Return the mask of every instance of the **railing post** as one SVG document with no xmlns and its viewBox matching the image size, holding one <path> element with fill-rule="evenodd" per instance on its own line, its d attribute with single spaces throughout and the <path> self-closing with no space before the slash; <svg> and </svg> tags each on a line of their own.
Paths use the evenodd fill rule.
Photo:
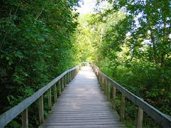
<svg viewBox="0 0 171 128">
<path fill-rule="evenodd" d="M 116 89 L 117 88 L 113 87 L 113 109 L 115 109 L 116 104 L 115 103 L 116 93 Z"/>
<path fill-rule="evenodd" d="M 67 77 L 67 81 L 69 84 L 70 80 L 70 72 L 68 72 Z"/>
<path fill-rule="evenodd" d="M 108 81 L 108 98 L 110 101 L 113 97 L 113 89 L 112 85 L 110 81 Z"/>
<path fill-rule="evenodd" d="M 105 80 L 103 75 L 102 77 L 102 83 L 104 92 L 105 94 Z"/>
<path fill-rule="evenodd" d="M 55 84 L 53 89 L 54 95 L 54 102 L 58 101 L 57 100 L 57 91 L 56 86 Z"/>
<path fill-rule="evenodd" d="M 51 88 L 50 88 L 48 92 L 48 109 L 50 110 L 52 106 L 52 101 Z"/>
<path fill-rule="evenodd" d="M 69 81 L 71 81 L 71 71 L 69 74 Z"/>
<path fill-rule="evenodd" d="M 98 76 L 100 86 L 102 89 L 102 83 L 101 74 L 99 74 L 99 78 Z"/>
<path fill-rule="evenodd" d="M 107 81 L 107 86 L 106 84 L 107 88 L 107 97 L 109 101 L 110 99 L 111 92 L 110 88 L 110 84 L 109 80 L 105 80 Z"/>
<path fill-rule="evenodd" d="M 96 75 L 99 82 L 99 74 L 96 73 Z"/>
<path fill-rule="evenodd" d="M 72 71 L 70 71 L 70 82 L 72 78 Z"/>
<path fill-rule="evenodd" d="M 105 90 L 104 85 L 104 79 L 102 75 L 101 76 L 101 82 L 102 90 L 104 91 Z"/>
<path fill-rule="evenodd" d="M 22 128 L 28 128 L 28 109 L 25 109 L 22 113 Z"/>
<path fill-rule="evenodd" d="M 44 122 L 44 106 L 43 99 L 43 95 L 39 98 L 38 103 L 39 101 L 38 105 L 39 103 L 39 120 L 40 124 Z"/>
<path fill-rule="evenodd" d="M 67 84 L 69 84 L 69 74 L 67 72 Z"/>
<path fill-rule="evenodd" d="M 111 82 L 110 85 L 110 94 L 109 92 L 110 96 L 109 94 L 109 99 L 113 99 L 113 88 Z"/>
<path fill-rule="evenodd" d="M 67 79 L 65 74 L 64 79 L 64 87 L 68 86 L 67 85 Z"/>
<path fill-rule="evenodd" d="M 136 128 L 142 128 L 143 122 L 143 111 L 139 106 L 138 110 L 137 121 Z"/>
<path fill-rule="evenodd" d="M 121 121 L 123 121 L 125 117 L 125 97 L 122 93 L 121 100 L 121 104 L 120 113 L 120 117 Z"/>
<path fill-rule="evenodd" d="M 95 69 L 96 75 L 99 76 L 99 73 L 97 69 Z"/>
<path fill-rule="evenodd" d="M 61 79 L 61 93 L 64 89 L 64 86 L 63 77 Z"/>
<path fill-rule="evenodd" d="M 73 71 L 71 71 L 71 81 L 73 76 Z"/>
<path fill-rule="evenodd" d="M 100 86 L 101 87 L 102 87 L 102 83 L 101 76 L 99 73 L 98 78 L 98 79 Z"/>
<path fill-rule="evenodd" d="M 75 70 L 73 70 L 72 73 L 72 79 L 73 79 L 75 74 Z"/>
<path fill-rule="evenodd" d="M 62 91 L 61 86 L 61 80 L 60 78 L 58 85 L 59 83 L 58 87 L 59 91 L 59 94 L 60 96 Z"/>
<path fill-rule="evenodd" d="M 64 84 L 63 88 L 65 88 L 66 84 L 65 83 L 65 74 L 63 77 L 63 86 Z"/>
<path fill-rule="evenodd" d="M 104 82 L 105 90 L 105 94 L 108 95 L 108 84 L 107 86 L 108 83 L 106 78 L 104 76 Z"/>
<path fill-rule="evenodd" d="M 68 83 L 70 82 L 71 76 L 70 78 L 71 75 L 70 74 L 72 73 L 68 72 Z"/>
</svg>

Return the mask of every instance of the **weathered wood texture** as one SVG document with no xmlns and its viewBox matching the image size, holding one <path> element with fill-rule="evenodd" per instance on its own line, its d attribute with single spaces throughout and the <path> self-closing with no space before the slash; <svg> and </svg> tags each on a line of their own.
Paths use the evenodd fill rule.
<svg viewBox="0 0 171 128">
<path fill-rule="evenodd" d="M 58 100 L 57 99 L 57 89 L 56 84 L 60 82 L 62 84 L 63 82 L 67 83 L 73 79 L 71 78 L 74 78 L 78 70 L 80 65 L 77 66 L 68 70 L 64 72 L 60 75 L 54 79 L 49 83 L 48 84 L 37 91 L 31 96 L 27 98 L 22 101 L 17 105 L 13 107 L 7 111 L 0 115 L 0 128 L 3 128 L 10 122 L 19 115 L 22 114 L 22 127 L 23 127 L 27 128 L 28 126 L 28 107 L 32 104 L 36 102 L 37 100 L 39 101 L 38 105 L 39 111 L 39 117 L 40 123 L 43 122 L 44 118 L 44 108 L 43 95 L 48 91 L 49 91 L 48 100 L 48 106 L 50 107 L 52 102 L 51 101 L 51 88 L 53 88 L 54 96 L 54 101 Z M 70 79 L 67 80 L 69 81 L 65 81 L 64 82 L 63 77 L 69 76 L 69 74 L 72 74 Z M 61 86 L 60 88 L 60 94 L 61 92 Z M 58 85 L 58 89 L 59 87 L 61 85 Z"/>
<path fill-rule="evenodd" d="M 84 66 L 75 78 L 66 88 L 62 94 L 59 98 L 57 103 L 56 103 L 52 109 L 52 113 L 44 123 L 41 127 L 46 128 L 123 128 L 124 126 L 119 120 L 117 113 L 112 111 L 110 104 L 107 100 L 107 99 L 100 90 L 98 82 L 95 75 L 92 70 L 89 66 Z"/>
<path fill-rule="evenodd" d="M 157 123 L 162 127 L 165 128 L 171 128 L 171 120 L 170 116 L 167 115 L 161 112 L 151 105 L 149 104 L 141 98 L 137 96 L 119 84 L 102 72 L 100 70 L 96 65 L 92 64 L 91 64 L 93 69 L 95 73 L 98 78 L 98 79 L 101 84 L 101 85 L 105 92 L 106 89 L 109 84 L 113 86 L 114 90 L 113 91 L 113 100 L 115 99 L 116 91 L 116 89 L 122 93 L 121 104 L 120 110 L 121 120 L 123 120 L 125 115 L 125 110 L 124 112 L 125 106 L 125 98 L 126 98 L 134 103 L 133 104 L 138 106 L 139 107 L 138 112 L 137 126 L 135 127 L 140 128 L 141 128 L 143 123 L 143 112 L 144 112 L 148 115 Z M 105 83 L 108 83 L 107 86 Z M 114 105 L 113 107 L 115 107 L 115 102 Z M 105 86 L 105 90 L 104 88 L 103 86 Z M 105 80 L 106 82 L 104 83 Z M 107 92 L 106 95 L 108 94 Z"/>
</svg>

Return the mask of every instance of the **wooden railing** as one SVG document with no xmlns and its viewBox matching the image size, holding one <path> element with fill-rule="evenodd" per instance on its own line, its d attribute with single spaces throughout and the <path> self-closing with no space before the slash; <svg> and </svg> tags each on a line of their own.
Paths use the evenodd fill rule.
<svg viewBox="0 0 171 128">
<path fill-rule="evenodd" d="M 168 116 L 164 114 L 149 104 L 141 98 L 132 93 L 122 86 L 113 80 L 102 72 L 100 71 L 98 67 L 92 64 L 91 64 L 94 71 L 102 88 L 104 89 L 104 91 L 108 98 L 114 100 L 114 104 L 115 103 L 116 93 L 116 88 L 122 94 L 121 98 L 120 115 L 120 119 L 123 120 L 124 120 L 125 114 L 125 109 L 126 105 L 125 98 L 126 98 L 134 103 L 133 104 L 137 105 L 138 107 L 138 112 L 137 119 L 136 128 L 142 128 L 143 120 L 143 114 L 144 112 L 150 117 L 158 124 L 162 127 L 165 128 L 171 128 L 171 118 Z M 112 105 L 115 107 L 115 104 Z"/>
<path fill-rule="evenodd" d="M 52 89 L 53 91 L 53 101 L 57 101 L 57 97 L 63 90 L 66 85 L 74 78 L 77 73 L 79 69 L 79 66 L 77 66 L 73 68 L 66 71 L 54 79 L 49 83 L 45 86 L 40 89 L 31 96 L 27 98 L 21 102 L 17 105 L 12 108 L 1 115 L 0 116 L 0 128 L 6 127 L 5 126 L 19 115 L 23 116 L 22 117 L 22 128 L 28 128 L 29 124 L 28 117 L 28 109 L 31 105 L 37 101 L 38 101 L 38 108 L 39 122 L 40 124 L 43 123 L 44 119 L 44 96 L 46 92 L 48 95 L 48 106 L 50 110 L 52 106 Z"/>
</svg>

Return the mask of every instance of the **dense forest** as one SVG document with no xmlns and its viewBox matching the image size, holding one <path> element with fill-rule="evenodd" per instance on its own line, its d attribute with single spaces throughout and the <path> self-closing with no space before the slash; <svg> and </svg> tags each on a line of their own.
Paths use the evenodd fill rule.
<svg viewBox="0 0 171 128">
<path fill-rule="evenodd" d="M 76 50 L 73 35 L 77 25 L 76 21 L 78 14 L 73 11 L 72 6 L 76 5 L 76 1 L 70 0 L 67 2 L 64 0 L 57 1 L 53 0 L 43 0 L 45 1 L 37 0 L 32 1 L 28 0 L 2 0 L 0 4 L 0 66 L 0 111 L 1 113 L 13 106 L 26 97 L 27 97 L 44 85 L 52 79 L 68 68 L 76 64 Z"/>
<path fill-rule="evenodd" d="M 170 0 L 115 0 L 97 1 L 95 10 L 93 14 L 79 15 L 75 7 L 79 6 L 77 0 L 18 0 L 2 0 L 0 3 L 0 97 L 0 113 L 2 113 L 32 94 L 62 72 L 71 67 L 81 62 L 87 61 L 95 63 L 105 73 L 132 92 L 145 100 L 166 114 L 171 115 L 171 42 L 171 4 Z M 103 4 L 107 3 L 104 9 Z"/>
</svg>

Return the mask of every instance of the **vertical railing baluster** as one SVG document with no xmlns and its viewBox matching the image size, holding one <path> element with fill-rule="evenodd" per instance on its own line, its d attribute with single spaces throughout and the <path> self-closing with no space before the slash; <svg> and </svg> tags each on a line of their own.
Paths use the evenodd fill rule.
<svg viewBox="0 0 171 128">
<path fill-rule="evenodd" d="M 121 100 L 121 104 L 120 113 L 120 117 L 121 121 L 123 121 L 125 117 L 125 97 L 122 93 Z"/>
<path fill-rule="evenodd" d="M 102 88 L 103 92 L 105 88 L 104 87 L 104 79 L 102 75 L 101 76 L 101 80 Z"/>
<path fill-rule="evenodd" d="M 58 83 L 58 90 L 59 90 L 58 94 L 60 97 L 61 93 L 61 80 L 59 80 Z"/>
<path fill-rule="evenodd" d="M 107 80 L 107 97 L 109 101 L 110 99 L 110 83 L 108 79 Z"/>
<path fill-rule="evenodd" d="M 63 78 L 61 78 L 61 92 L 63 92 L 64 87 Z"/>
<path fill-rule="evenodd" d="M 110 83 L 110 92 L 109 99 L 112 100 L 113 98 L 113 88 L 111 82 Z"/>
<path fill-rule="evenodd" d="M 55 84 L 53 88 L 54 98 L 54 102 L 58 101 L 57 100 L 57 89 Z"/>
<path fill-rule="evenodd" d="M 65 84 L 65 77 L 62 78 L 63 84 L 63 90 L 64 92 Z"/>
<path fill-rule="evenodd" d="M 69 72 L 69 82 L 71 82 L 71 72 Z"/>
<path fill-rule="evenodd" d="M 57 97 L 61 96 L 60 95 L 60 85 L 59 87 L 60 82 L 58 80 L 57 85 Z"/>
<path fill-rule="evenodd" d="M 67 72 L 67 84 L 69 84 L 69 76 Z"/>
<path fill-rule="evenodd" d="M 105 91 L 105 95 L 107 96 L 107 81 L 105 77 L 104 78 Z"/>
<path fill-rule="evenodd" d="M 66 87 L 66 76 L 65 74 L 63 78 L 64 82 L 64 87 Z"/>
<path fill-rule="evenodd" d="M 101 88 L 103 91 L 102 79 L 102 77 L 100 73 L 99 76 Z"/>
<path fill-rule="evenodd" d="M 51 110 L 52 105 L 52 101 L 51 88 L 50 88 L 48 92 L 48 109 Z"/>
<path fill-rule="evenodd" d="M 69 74 L 69 79 L 71 83 L 72 77 L 72 70 Z"/>
<path fill-rule="evenodd" d="M 28 128 L 28 124 L 29 126 L 28 121 L 28 109 L 26 109 L 22 112 L 21 116 L 22 114 L 22 128 Z"/>
<path fill-rule="evenodd" d="M 136 128 L 142 128 L 143 122 L 143 111 L 139 106 L 138 110 L 137 121 Z"/>
<path fill-rule="evenodd" d="M 113 109 L 117 108 L 116 107 L 116 100 L 115 102 L 116 96 L 116 89 L 117 88 L 113 87 Z"/>
<path fill-rule="evenodd" d="M 43 95 L 39 98 L 38 102 L 39 106 L 39 120 L 40 124 L 44 122 L 44 108 Z"/>
</svg>

